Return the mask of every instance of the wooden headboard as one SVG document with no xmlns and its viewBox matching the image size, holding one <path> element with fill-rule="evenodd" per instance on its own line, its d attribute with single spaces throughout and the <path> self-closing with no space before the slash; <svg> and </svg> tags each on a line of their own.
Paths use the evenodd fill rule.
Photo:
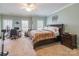
<svg viewBox="0 0 79 59">
<path fill-rule="evenodd" d="M 51 24 L 53 25 L 47 25 L 50 26 L 58 27 L 59 29 L 60 36 L 62 33 L 63 35 L 64 29 L 64 24 Z"/>
</svg>

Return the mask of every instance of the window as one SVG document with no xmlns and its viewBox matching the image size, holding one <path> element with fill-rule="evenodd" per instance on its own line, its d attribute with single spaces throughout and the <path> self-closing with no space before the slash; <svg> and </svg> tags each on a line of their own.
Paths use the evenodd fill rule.
<svg viewBox="0 0 79 59">
<path fill-rule="evenodd" d="M 22 29 L 23 31 L 27 31 L 28 29 L 28 22 L 29 24 L 28 20 L 22 20 Z"/>
<path fill-rule="evenodd" d="M 3 22 L 3 29 L 12 29 L 12 20 L 10 20 L 4 19 Z"/>
<path fill-rule="evenodd" d="M 44 24 L 43 20 L 37 20 L 37 29 L 42 29 Z"/>
</svg>

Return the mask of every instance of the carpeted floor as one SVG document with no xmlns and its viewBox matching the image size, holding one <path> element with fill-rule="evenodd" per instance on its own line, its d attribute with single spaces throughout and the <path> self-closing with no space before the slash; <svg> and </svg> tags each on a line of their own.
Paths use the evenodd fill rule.
<svg viewBox="0 0 79 59">
<path fill-rule="evenodd" d="M 79 49 L 73 49 L 73 50 L 63 45 L 55 43 L 51 44 L 45 46 L 42 46 L 36 49 L 36 51 L 37 55 L 42 56 L 79 56 Z"/>
</svg>

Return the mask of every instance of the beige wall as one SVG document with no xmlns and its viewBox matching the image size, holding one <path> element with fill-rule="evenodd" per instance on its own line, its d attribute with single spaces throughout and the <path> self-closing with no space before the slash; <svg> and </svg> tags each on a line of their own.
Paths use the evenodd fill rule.
<svg viewBox="0 0 79 59">
<path fill-rule="evenodd" d="M 38 16 L 40 17 L 36 16 L 34 17 L 32 17 L 32 29 L 36 29 L 37 27 L 37 20 L 43 20 L 44 22 L 44 26 L 46 26 L 47 17 L 42 17 Z"/>
<path fill-rule="evenodd" d="M 0 17 L 0 34 L 1 32 L 1 15 Z M 1 37 L 1 33 L 0 35 Z"/>
<path fill-rule="evenodd" d="M 65 32 L 69 32 L 72 33 L 77 34 L 78 39 L 77 40 L 77 44 L 79 48 L 79 4 L 73 4 L 73 5 L 69 7 L 64 9 L 61 11 L 54 14 L 50 16 L 49 16 L 47 20 L 48 20 L 48 23 L 47 24 L 57 23 L 61 23 L 65 24 Z M 58 20 L 53 22 L 52 20 L 52 16 L 55 16 L 53 15 L 58 15 Z M 52 22 L 51 23 L 51 21 L 52 21 Z"/>
</svg>

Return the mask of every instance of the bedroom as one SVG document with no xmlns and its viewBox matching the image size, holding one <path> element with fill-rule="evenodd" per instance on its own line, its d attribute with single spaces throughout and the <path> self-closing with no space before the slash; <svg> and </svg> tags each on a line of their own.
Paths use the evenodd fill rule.
<svg viewBox="0 0 79 59">
<path fill-rule="evenodd" d="M 5 37 L 4 44 L 4 51 L 8 51 L 8 55 L 11 56 L 18 56 L 22 55 L 20 56 L 25 55 L 23 56 L 32 55 L 42 55 L 44 56 L 49 55 L 53 55 L 51 56 L 56 55 L 79 55 L 79 48 L 78 50 L 79 44 L 79 30 L 78 32 L 79 27 L 78 29 L 79 23 L 78 25 L 79 20 L 77 19 L 79 19 L 78 14 L 79 16 L 79 4 L 77 3 L 73 4 L 69 3 L 36 3 L 35 6 L 35 10 L 31 11 L 27 11 L 25 8 L 26 6 L 24 4 L 20 3 L 0 3 L 0 35 L 2 38 L 2 34 L 1 30 L 4 29 L 6 29 L 8 24 L 9 28 L 10 29 L 11 29 L 15 27 L 18 27 L 21 32 L 22 32 L 21 35 L 22 33 L 21 37 L 15 40 L 9 40 L 12 38 L 6 39 Z M 24 36 L 26 30 L 27 33 L 28 29 L 34 30 L 39 29 L 43 29 L 44 27 L 52 25 L 52 26 L 55 25 L 58 27 L 58 26 L 62 26 L 63 23 L 64 26 L 62 27 L 64 27 L 62 31 L 63 31 L 62 36 L 65 33 L 69 33 L 71 37 L 72 36 L 73 38 L 73 35 L 77 35 L 75 36 L 76 38 L 72 40 L 75 40 L 75 43 L 74 43 L 77 48 L 72 50 L 73 49 L 70 49 L 74 47 L 69 48 L 71 47 L 65 47 L 67 46 L 65 45 L 70 46 L 70 42 L 68 43 L 69 45 L 65 44 L 63 45 L 59 43 L 61 42 L 58 42 L 42 46 L 41 45 L 41 49 L 37 49 L 35 50 L 33 45 L 34 43 L 31 38 L 27 37 Z M 1 42 L 3 41 L 0 41 L 0 52 L 2 47 L 1 44 Z M 31 3 L 27 4 L 30 5 L 30 4 Z M 52 50 L 53 49 L 55 50 Z"/>
</svg>

